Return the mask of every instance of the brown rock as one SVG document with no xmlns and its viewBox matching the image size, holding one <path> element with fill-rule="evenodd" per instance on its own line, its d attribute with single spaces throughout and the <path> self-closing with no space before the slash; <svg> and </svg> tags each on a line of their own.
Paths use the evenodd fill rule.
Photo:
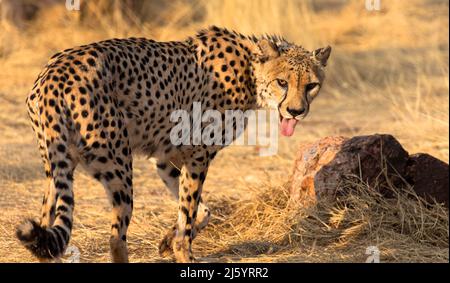
<svg viewBox="0 0 450 283">
<path fill-rule="evenodd" d="M 448 209 L 449 205 L 449 165 L 446 163 L 426 153 L 419 153 L 410 156 L 409 159 L 405 174 L 405 178 L 412 186 L 417 195 L 424 197 L 428 201 L 432 202 L 435 201 L 439 203 L 443 203 Z"/>
<path fill-rule="evenodd" d="M 403 185 L 403 181 L 398 176 L 402 176 L 407 164 L 409 155 L 392 135 L 376 135 L 354 137 L 343 142 L 334 159 L 319 170 L 315 177 L 315 190 L 317 195 L 322 196 L 333 196 L 338 186 L 350 176 L 356 176 L 371 186 L 375 186 L 381 189 L 386 185 L 386 176 L 392 184 L 398 186 Z M 387 168 L 387 172 L 383 174 L 383 168 Z"/>
<path fill-rule="evenodd" d="M 325 165 L 330 163 L 335 157 L 336 153 L 340 151 L 342 144 L 347 138 L 342 137 L 326 137 L 314 143 L 300 145 L 297 156 L 298 157 L 295 163 L 294 170 L 290 180 L 291 186 L 290 190 L 291 198 L 305 202 L 314 201 L 316 197 L 314 180 L 317 172 Z"/>
<path fill-rule="evenodd" d="M 359 136 L 348 139 L 343 137 L 327 137 L 316 142 L 300 146 L 298 157 L 295 163 L 294 171 L 290 179 L 290 193 L 292 198 L 304 202 L 314 201 L 318 198 L 325 197 L 334 197 L 337 189 L 351 176 L 355 176 L 372 186 L 378 188 L 388 198 L 390 190 L 385 190 L 388 181 L 398 188 L 406 187 L 405 179 L 411 183 L 419 196 L 423 196 L 427 199 L 433 198 L 440 202 L 444 202 L 448 207 L 448 165 L 429 155 L 414 155 L 409 157 L 408 153 L 392 135 L 377 135 Z"/>
</svg>

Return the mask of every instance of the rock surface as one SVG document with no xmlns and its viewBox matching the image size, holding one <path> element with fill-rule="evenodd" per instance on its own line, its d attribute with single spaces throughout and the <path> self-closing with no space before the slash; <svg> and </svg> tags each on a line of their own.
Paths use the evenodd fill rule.
<svg viewBox="0 0 450 283">
<path fill-rule="evenodd" d="M 423 153 L 419 153 L 410 156 L 409 159 L 405 174 L 405 178 L 409 184 L 413 185 L 414 190 L 418 195 L 423 197 L 427 200 L 432 202 L 434 200 L 440 203 L 444 203 L 447 208 L 449 207 L 449 165 L 446 163 L 428 154 Z"/>
<path fill-rule="evenodd" d="M 290 179 L 290 189 L 291 199 L 301 200 L 304 204 L 314 202 L 317 198 L 328 197 L 334 197 L 337 189 L 351 176 L 361 179 L 372 187 L 376 187 L 388 197 L 390 191 L 385 189 L 389 183 L 397 187 L 405 186 L 405 179 L 413 187 L 417 194 L 428 200 L 435 199 L 439 202 L 445 203 L 448 208 L 448 164 L 426 154 L 410 155 L 393 136 L 376 134 L 368 136 L 359 136 L 351 138 L 339 137 L 326 137 L 314 143 L 306 144 L 300 146 L 292 175 Z"/>
<path fill-rule="evenodd" d="M 291 198 L 304 201 L 314 201 L 316 197 L 315 184 L 315 177 L 318 171 L 319 171 L 326 165 L 332 161 L 340 150 L 346 138 L 340 136 L 338 137 L 326 137 L 314 143 L 300 145 L 297 155 L 298 157 L 295 163 L 294 170 L 290 182 L 291 186 L 290 190 Z"/>
</svg>

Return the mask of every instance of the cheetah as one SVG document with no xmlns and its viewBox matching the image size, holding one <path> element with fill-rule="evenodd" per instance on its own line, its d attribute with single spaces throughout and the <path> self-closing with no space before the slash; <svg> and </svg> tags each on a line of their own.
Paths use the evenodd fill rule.
<svg viewBox="0 0 450 283">
<path fill-rule="evenodd" d="M 73 223 L 74 200 L 73 191 L 73 172 L 79 164 L 93 177 L 103 184 L 112 205 L 110 252 L 112 262 L 128 262 L 127 231 L 132 216 L 133 202 L 132 159 L 139 153 L 156 159 L 157 173 L 179 202 L 177 220 L 161 242 L 159 249 L 161 255 L 172 255 L 177 262 L 193 262 L 192 241 L 208 223 L 211 215 L 201 196 L 209 165 L 223 145 L 174 145 L 169 138 L 174 123 L 168 119 L 172 111 L 181 109 L 190 113 L 194 102 L 201 103 L 202 111 L 213 109 L 223 114 L 226 110 L 245 110 L 272 107 L 278 110 L 282 135 L 291 136 L 298 121 L 308 114 L 311 102 L 317 96 L 325 78 L 325 68 L 331 52 L 330 45 L 311 52 L 278 36 L 248 36 L 223 28 L 212 26 L 183 41 L 159 42 L 143 38 L 112 39 L 65 50 L 54 55 L 37 78 L 26 100 L 28 114 L 38 141 L 39 151 L 44 164 L 47 182 L 39 221 L 29 219 L 17 227 L 16 235 L 22 244 L 41 261 L 54 261 L 61 257 L 68 245 Z"/>
</svg>

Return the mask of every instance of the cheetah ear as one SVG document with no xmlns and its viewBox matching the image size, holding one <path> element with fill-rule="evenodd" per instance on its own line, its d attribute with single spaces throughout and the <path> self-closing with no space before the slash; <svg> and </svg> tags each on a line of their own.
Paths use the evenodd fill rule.
<svg viewBox="0 0 450 283">
<path fill-rule="evenodd" d="M 261 52 L 262 53 L 258 56 L 261 63 L 263 63 L 271 59 L 278 57 L 280 53 L 276 45 L 270 41 L 266 39 L 262 39 L 258 41 L 258 46 Z"/>
<path fill-rule="evenodd" d="M 314 51 L 313 52 L 312 57 L 316 60 L 323 66 L 325 67 L 327 64 L 327 62 L 331 53 L 332 48 L 330 47 L 332 46 L 328 46 L 326 47 L 317 49 Z"/>
</svg>

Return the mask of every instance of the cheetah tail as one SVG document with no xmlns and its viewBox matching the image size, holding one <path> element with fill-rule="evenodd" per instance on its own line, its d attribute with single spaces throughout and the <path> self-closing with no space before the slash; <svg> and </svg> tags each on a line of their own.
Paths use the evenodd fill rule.
<svg viewBox="0 0 450 283">
<path fill-rule="evenodd" d="M 36 221 L 28 218 L 25 222 L 19 225 L 16 231 L 16 235 L 20 242 L 38 258 L 47 260 L 60 257 L 62 252 L 65 248 L 60 235 L 58 235 L 56 231 L 52 229 L 47 229 L 40 226 Z"/>
<path fill-rule="evenodd" d="M 72 172 L 68 173 L 66 170 L 59 167 L 62 161 L 60 161 L 53 173 L 53 178 L 51 186 L 55 191 L 55 197 L 49 198 L 47 204 L 44 204 L 42 217 L 40 223 L 29 219 L 22 224 L 18 226 L 16 233 L 17 237 L 25 247 L 40 259 L 45 260 L 57 259 L 63 254 L 69 243 L 73 220 L 73 212 L 74 204 L 72 188 L 72 177 L 66 177 L 71 176 Z M 48 215 L 52 219 L 48 222 Z M 66 168 L 70 166 L 65 165 L 62 167 Z"/>
<path fill-rule="evenodd" d="M 29 219 L 17 227 L 16 236 L 25 247 L 41 260 L 45 260 L 58 259 L 64 252 L 69 242 L 72 228 L 74 204 L 73 193 L 73 174 L 75 165 L 70 156 L 66 139 L 69 135 L 68 130 L 62 126 L 58 129 L 50 128 L 44 124 L 40 129 L 38 128 L 41 147 L 45 147 L 44 162 L 46 164 L 47 175 L 49 179 L 49 185 L 45 194 L 42 206 L 42 214 L 39 222 Z M 39 118 L 35 118 L 41 126 Z M 57 116 L 55 120 L 61 120 Z"/>
</svg>

